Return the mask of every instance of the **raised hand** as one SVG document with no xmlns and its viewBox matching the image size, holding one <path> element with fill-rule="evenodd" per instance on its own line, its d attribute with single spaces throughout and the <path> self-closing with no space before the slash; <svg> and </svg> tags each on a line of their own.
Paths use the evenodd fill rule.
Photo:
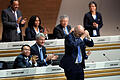
<svg viewBox="0 0 120 80">
<path fill-rule="evenodd" d="M 22 18 L 22 16 L 17 19 L 17 24 L 19 24 Z"/>
<path fill-rule="evenodd" d="M 27 18 L 24 18 L 21 22 L 21 24 L 25 24 L 27 20 Z"/>
</svg>

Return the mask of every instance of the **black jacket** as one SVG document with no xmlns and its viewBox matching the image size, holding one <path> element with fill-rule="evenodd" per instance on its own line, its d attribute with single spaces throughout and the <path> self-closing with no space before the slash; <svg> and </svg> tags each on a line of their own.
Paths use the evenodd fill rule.
<svg viewBox="0 0 120 80">
<path fill-rule="evenodd" d="M 4 9 L 2 12 L 2 16 L 1 14 L 2 19 L 3 29 L 2 37 L 2 41 L 5 42 L 18 41 L 22 40 L 21 32 L 18 36 L 17 29 L 17 24 L 16 19 L 14 13 L 13 13 L 11 8 L 9 7 L 8 9 Z M 18 18 L 22 16 L 21 12 L 20 11 L 20 10 L 15 11 L 17 12 L 17 16 Z M 20 30 L 21 28 L 21 27 L 25 26 L 20 24 L 19 24 Z"/>
<path fill-rule="evenodd" d="M 37 39 L 34 37 L 36 37 L 36 33 L 33 27 L 27 27 L 25 31 L 25 36 L 26 34 L 25 39 L 25 40 L 29 41 Z M 43 27 L 39 26 L 39 31 L 42 31 L 43 34 L 44 30 Z"/>
<path fill-rule="evenodd" d="M 64 39 L 65 37 L 65 36 L 62 25 L 60 24 L 56 26 L 53 31 L 54 38 L 60 39 Z M 70 32 L 71 28 L 71 26 L 69 25 L 67 25 L 68 32 Z"/>
<path fill-rule="evenodd" d="M 21 54 L 19 55 L 18 55 L 14 62 L 14 66 L 12 67 L 17 68 L 26 68 L 34 66 L 29 62 L 32 56 L 31 55 L 27 58 L 30 59 L 28 61 L 29 63 L 27 65 L 26 61 L 25 57 L 27 57 L 22 54 Z"/>
<path fill-rule="evenodd" d="M 84 19 L 84 26 L 86 30 L 88 30 L 91 37 L 95 37 L 93 35 L 93 30 L 96 30 L 97 32 L 97 36 L 100 36 L 100 29 L 102 28 L 103 24 L 102 17 L 100 13 L 98 12 L 96 12 L 97 19 L 95 21 L 93 18 L 91 12 L 89 12 L 85 14 Z M 98 24 L 98 28 L 93 28 L 93 22 L 96 22 Z"/>
<path fill-rule="evenodd" d="M 44 60 L 41 60 L 41 57 L 37 46 L 36 43 L 32 46 L 31 47 L 31 54 L 33 55 L 37 55 L 38 57 L 38 61 L 37 59 L 38 66 L 46 66 L 52 62 L 50 61 L 45 62 Z M 45 60 L 47 56 L 46 53 L 46 48 L 43 46 L 42 45 L 43 57 Z M 47 63 L 47 64 L 46 65 L 46 63 Z"/>
<path fill-rule="evenodd" d="M 77 70 L 79 73 L 80 69 L 86 68 L 85 67 L 85 61 L 83 61 L 89 57 L 86 55 L 86 50 L 85 52 L 86 45 L 90 47 L 92 47 L 94 45 L 93 40 L 90 41 L 86 39 L 82 40 L 79 38 L 77 41 L 76 38 L 74 36 L 73 32 L 71 33 L 65 37 L 65 54 L 61 60 L 60 63 L 60 67 L 61 67 L 66 71 L 73 71 L 74 73 L 74 70 Z M 82 62 L 80 63 L 81 65 L 79 67 L 75 65 L 77 64 L 75 63 L 78 53 L 78 47 L 79 45 L 81 50 L 82 56 Z"/>
</svg>

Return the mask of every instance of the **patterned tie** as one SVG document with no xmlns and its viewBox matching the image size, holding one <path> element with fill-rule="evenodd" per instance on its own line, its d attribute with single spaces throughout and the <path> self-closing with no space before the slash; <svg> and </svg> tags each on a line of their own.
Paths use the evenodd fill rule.
<svg viewBox="0 0 120 80">
<path fill-rule="evenodd" d="M 78 63 L 81 63 L 82 61 L 82 56 L 80 48 L 80 46 L 78 46 Z"/>
<path fill-rule="evenodd" d="M 21 32 L 19 26 L 19 24 L 17 24 L 17 33 L 19 34 Z M 17 12 L 15 10 L 14 13 L 16 21 L 18 20 L 17 16 Z"/>
<path fill-rule="evenodd" d="M 29 67 L 29 58 L 27 57 L 26 59 L 25 57 L 26 67 Z"/>
<path fill-rule="evenodd" d="M 40 50 L 40 56 L 41 60 L 45 59 L 43 57 L 42 47 Z"/>
</svg>

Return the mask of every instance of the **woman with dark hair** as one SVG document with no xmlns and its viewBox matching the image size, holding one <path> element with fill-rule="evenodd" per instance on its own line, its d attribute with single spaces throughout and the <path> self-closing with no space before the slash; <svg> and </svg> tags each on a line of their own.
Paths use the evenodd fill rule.
<svg viewBox="0 0 120 80">
<path fill-rule="evenodd" d="M 32 16 L 29 21 L 28 23 L 28 27 L 26 28 L 25 33 L 26 37 L 25 35 L 25 40 L 35 40 L 36 34 L 40 33 L 44 33 L 44 29 L 41 25 L 41 20 L 39 16 Z"/>
<path fill-rule="evenodd" d="M 95 37 L 100 36 L 100 29 L 102 28 L 103 24 L 102 17 L 100 13 L 98 12 L 97 11 L 97 6 L 96 2 L 92 1 L 89 3 L 89 9 L 90 11 L 89 12 L 85 14 L 84 19 L 84 26 L 86 30 L 88 30 L 91 37 Z"/>
</svg>

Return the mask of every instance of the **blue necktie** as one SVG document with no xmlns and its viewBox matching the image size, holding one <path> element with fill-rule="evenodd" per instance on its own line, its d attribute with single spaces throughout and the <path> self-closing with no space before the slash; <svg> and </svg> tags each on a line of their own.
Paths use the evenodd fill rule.
<svg viewBox="0 0 120 80">
<path fill-rule="evenodd" d="M 65 36 L 69 34 L 67 27 L 66 28 L 65 26 L 64 31 Z"/>
<path fill-rule="evenodd" d="M 25 60 L 26 62 L 26 66 L 29 67 L 29 60 L 28 56 Z"/>
<path fill-rule="evenodd" d="M 41 60 L 45 59 L 43 57 L 42 47 L 40 50 L 40 54 Z"/>
<path fill-rule="evenodd" d="M 81 63 L 82 61 L 82 56 L 80 48 L 80 46 L 78 46 L 78 63 Z"/>
</svg>

